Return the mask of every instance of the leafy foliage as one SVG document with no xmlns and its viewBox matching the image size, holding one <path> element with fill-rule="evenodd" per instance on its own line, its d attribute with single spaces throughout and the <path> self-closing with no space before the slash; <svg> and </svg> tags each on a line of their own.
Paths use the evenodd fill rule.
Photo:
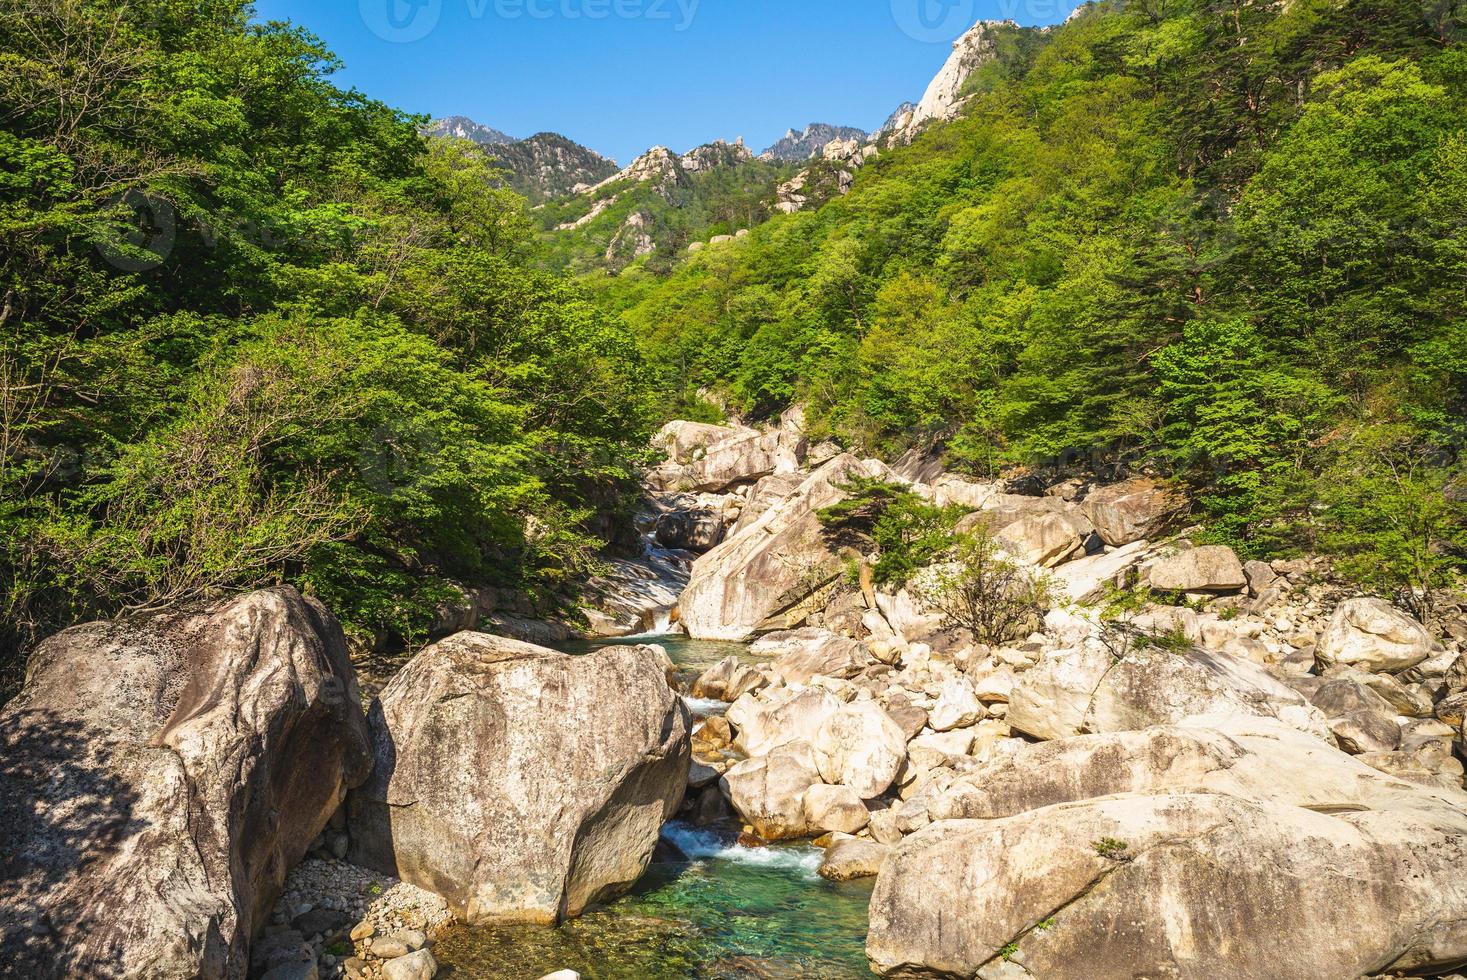
<svg viewBox="0 0 1467 980">
<path fill-rule="evenodd" d="M 537 245 L 524 200 L 496 186 L 491 162 L 469 144 L 422 139 L 420 122 L 329 81 L 338 64 L 315 37 L 285 24 L 253 25 L 243 0 L 39 0 L 0 9 L 0 591 L 4 602 L 3 659 L 11 662 L 36 636 L 83 617 L 172 604 L 289 580 L 327 599 L 358 637 L 420 637 L 455 581 L 484 582 L 565 595 L 585 573 L 640 464 L 652 404 L 637 345 L 579 289 L 534 267 Z"/>
<path fill-rule="evenodd" d="M 950 465 L 988 475 L 1015 465 L 1148 467 L 1190 485 L 1207 520 L 1207 536 L 1257 556 L 1324 544 L 1346 553 L 1380 553 L 1382 515 L 1334 504 L 1329 520 L 1318 517 L 1335 497 L 1381 501 L 1368 459 L 1349 455 L 1379 426 L 1402 426 L 1429 463 L 1433 488 L 1460 481 L 1467 371 L 1467 251 L 1467 54 L 1429 8 L 1404 0 L 1247 6 L 1188 0 L 1179 3 L 1099 3 L 1046 35 L 1007 38 L 1007 55 L 975 75 L 965 115 L 867 163 L 850 194 L 812 212 L 774 218 L 731 247 L 692 255 L 664 278 L 634 269 L 595 288 L 632 325 L 669 391 L 718 388 L 755 417 L 803 401 L 815 436 L 833 435 L 865 451 L 888 453 L 940 443 Z M 1413 560 L 1415 587 L 1464 566 L 1460 549 L 1434 544 L 1432 561 Z"/>
<path fill-rule="evenodd" d="M 954 506 L 941 507 L 927 502 L 908 488 L 879 478 L 857 476 L 848 483 L 836 485 L 849 495 L 838 503 L 817 512 L 817 517 L 828 536 L 834 538 L 838 545 L 866 551 L 874 547 L 879 554 L 871 573 L 876 584 L 901 586 L 915 573 L 952 547 L 956 539 L 954 529 L 967 510 Z"/>
</svg>

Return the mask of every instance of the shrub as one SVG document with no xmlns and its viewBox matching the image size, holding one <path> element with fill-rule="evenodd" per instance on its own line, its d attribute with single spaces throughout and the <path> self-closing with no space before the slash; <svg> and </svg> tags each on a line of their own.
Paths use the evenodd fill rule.
<svg viewBox="0 0 1467 980">
<path fill-rule="evenodd" d="M 956 541 L 954 528 L 967 511 L 957 506 L 942 507 L 929 503 L 905 486 L 878 478 L 857 477 L 837 487 L 850 495 L 846 499 L 818 512 L 817 516 L 828 535 L 837 545 L 865 551 L 875 548 L 879 556 L 873 568 L 873 579 L 877 585 L 904 585 L 915 573 L 952 548 Z"/>
<path fill-rule="evenodd" d="M 944 567 L 935 568 L 917 588 L 918 598 L 958 625 L 971 631 L 980 643 L 1001 643 L 1016 638 L 1032 626 L 1051 604 L 1054 591 L 1048 579 L 1001 553 L 987 527 L 982 527 L 960 537 L 951 552 L 952 562 Z"/>
</svg>

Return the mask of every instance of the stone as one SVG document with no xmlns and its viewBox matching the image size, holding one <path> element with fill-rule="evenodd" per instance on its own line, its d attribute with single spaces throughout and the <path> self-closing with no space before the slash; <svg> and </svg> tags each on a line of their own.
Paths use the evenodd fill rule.
<svg viewBox="0 0 1467 980">
<path fill-rule="evenodd" d="M 431 980 L 436 975 L 438 966 L 430 951 L 426 949 L 421 949 L 385 962 L 382 967 L 383 980 Z"/>
<path fill-rule="evenodd" d="M 816 676 L 850 679 L 872 663 L 872 658 L 864 645 L 851 638 L 839 636 L 820 628 L 805 628 L 793 631 L 783 631 L 765 635 L 750 646 L 750 653 L 758 658 L 774 658 L 772 669 L 788 685 L 808 684 Z"/>
<path fill-rule="evenodd" d="M 1021 675 L 1011 693 L 1006 721 L 1013 729 L 1039 739 L 1063 738 L 1082 732 L 1093 694 L 1113 664 L 1112 654 L 1102 649 L 1087 646 L 1079 649 L 1059 651 L 1046 656 L 1034 667 Z"/>
<path fill-rule="evenodd" d="M 721 513 L 712 509 L 701 508 L 673 511 L 659 515 L 655 523 L 654 532 L 657 543 L 665 548 L 691 551 L 701 553 L 712 549 L 722 540 L 725 530 L 725 520 Z"/>
<path fill-rule="evenodd" d="M 976 730 L 970 727 L 958 730 L 940 733 L 936 732 L 919 736 L 911 741 L 907 747 L 908 755 L 912 765 L 920 769 L 932 769 L 947 765 L 952 758 L 967 756 L 974 745 Z"/>
<path fill-rule="evenodd" d="M 811 828 L 805 815 L 804 796 L 807 790 L 821 783 L 820 773 L 816 767 L 813 749 L 808 741 L 801 740 L 779 745 L 766 755 L 740 762 L 728 770 L 721 783 L 725 794 L 741 818 L 764 840 L 773 841 L 807 836 Z"/>
<path fill-rule="evenodd" d="M 1400 745 L 1400 727 L 1386 715 L 1369 711 L 1356 711 L 1330 720 L 1330 729 L 1341 750 L 1353 755 L 1392 752 Z"/>
<path fill-rule="evenodd" d="M 548 974 L 539 980 L 581 980 L 581 976 L 578 972 L 567 969 Z"/>
<path fill-rule="evenodd" d="M 1174 517 L 1185 509 L 1185 500 L 1150 480 L 1137 479 L 1093 490 L 1084 499 L 1081 508 L 1107 546 L 1117 548 L 1157 536 Z"/>
<path fill-rule="evenodd" d="M 928 720 L 928 711 L 914 704 L 910 698 L 904 694 L 895 694 L 888 698 L 886 708 L 888 716 L 895 722 L 909 741 L 926 727 Z"/>
<path fill-rule="evenodd" d="M 318 964 L 313 957 L 309 959 L 289 962 L 280 964 L 261 975 L 261 980 L 319 980 Z"/>
<path fill-rule="evenodd" d="M 864 802 L 858 793 L 849 786 L 813 785 L 804 794 L 804 810 L 808 827 L 813 830 L 854 834 L 866 827 L 869 820 L 869 814 Z"/>
<path fill-rule="evenodd" d="M 753 702 L 748 711 L 734 711 L 745 702 L 738 702 L 729 710 L 729 718 L 739 729 L 735 744 L 751 757 L 764 755 L 781 745 L 798 740 L 813 742 L 824 723 L 842 706 L 840 700 L 827 691 L 819 688 L 810 688 L 773 702 Z"/>
<path fill-rule="evenodd" d="M 1090 602 L 1103 597 L 1106 585 L 1122 583 L 1130 571 L 1142 562 L 1150 553 L 1150 544 L 1142 539 L 1112 551 L 1077 559 L 1066 563 L 1049 574 L 1050 581 L 1058 597 L 1067 599 L 1074 604 Z"/>
<path fill-rule="evenodd" d="M 1233 550 L 1225 546 L 1204 546 L 1183 551 L 1171 556 L 1158 559 L 1150 567 L 1147 580 L 1153 588 L 1161 591 L 1192 593 L 1200 592 L 1213 593 L 1235 592 L 1247 587 L 1247 580 L 1241 563 Z"/>
<path fill-rule="evenodd" d="M 814 757 L 819 773 L 825 782 L 849 787 L 863 800 L 878 797 L 890 787 L 906 758 L 906 739 L 902 731 L 880 706 L 871 701 L 861 701 L 842 707 L 831 715 L 819 729 L 813 742 Z"/>
<path fill-rule="evenodd" d="M 1467 914 L 1460 836 L 1467 826 L 1462 814 L 1435 822 L 1417 814 L 1373 811 L 1333 813 L 1213 794 L 1171 794 L 1107 797 L 1033 810 L 998 820 L 950 820 L 937 823 L 897 844 L 879 874 L 872 900 L 867 955 L 882 976 L 974 976 L 1000 958 L 1018 962 L 1034 977 L 1227 977 L 1233 980 L 1269 980 L 1280 977 L 1351 977 L 1384 972 L 1434 973 L 1467 959 L 1467 935 L 1458 924 Z"/>
<path fill-rule="evenodd" d="M 885 844 L 894 844 L 900 842 L 904 836 L 898 826 L 898 818 L 895 809 L 885 809 L 871 813 L 868 823 L 868 832 L 875 841 Z"/>
<path fill-rule="evenodd" d="M 1425 628 L 1413 618 L 1383 600 L 1370 598 L 1354 598 L 1339 604 L 1316 646 L 1316 659 L 1322 671 L 1338 664 L 1353 666 L 1372 673 L 1398 673 L 1425 661 L 1431 654 L 1432 640 Z"/>
<path fill-rule="evenodd" d="M 1271 717 L 1327 742 L 1330 737 L 1323 713 L 1257 664 L 1220 652 L 1191 648 L 1175 653 L 1151 647 L 1130 653 L 1110 666 L 1094 688 L 1083 722 L 1083 730 L 1096 733 L 1136 730 L 1159 725 L 1246 716 Z M 1008 723 L 1015 725 L 1011 706 Z"/>
<path fill-rule="evenodd" d="M 834 881 L 848 881 L 877 875 L 892 850 L 889 846 L 871 841 L 856 839 L 839 841 L 827 850 L 817 873 L 822 877 Z"/>
<path fill-rule="evenodd" d="M 995 543 L 1012 557 L 1029 564 L 1047 567 L 1058 563 L 1080 548 L 1081 537 L 1072 521 L 1057 513 L 1048 512 L 1030 515 L 1010 524 L 994 536 Z"/>
<path fill-rule="evenodd" d="M 997 819 L 1047 807 L 1124 794 L 1211 793 L 1326 812 L 1368 811 L 1415 812 L 1427 819 L 1450 823 L 1458 818 L 1467 798 L 1463 792 L 1426 792 L 1390 779 L 1318 739 L 1266 717 L 1236 717 L 1206 726 L 1158 726 L 1139 731 L 1080 736 L 1018 747 L 1011 753 L 965 773 L 928 806 L 934 819 Z"/>
<path fill-rule="evenodd" d="M 740 662 L 737 657 L 731 656 L 704 671 L 693 684 L 691 691 L 693 697 L 722 701 L 732 703 L 743 695 L 763 688 L 768 682 L 762 673 L 754 667 Z"/>
<path fill-rule="evenodd" d="M 822 465 L 787 496 L 772 503 L 748 523 L 740 522 L 721 543 L 696 561 L 679 605 L 681 621 L 693 639 L 745 640 L 767 623 L 816 595 L 840 575 L 840 564 L 825 542 L 816 512 L 845 498 L 846 492 L 839 488 L 855 476 L 881 477 L 890 474 L 884 465 L 845 454 Z"/>
<path fill-rule="evenodd" d="M 1256 598 L 1262 596 L 1279 577 L 1270 564 L 1256 560 L 1250 560 L 1244 564 L 1244 573 L 1248 583 L 1248 588 L 1250 595 Z"/>
<path fill-rule="evenodd" d="M 370 951 L 373 956 L 383 960 L 393 959 L 407 955 L 411 950 L 407 944 L 395 936 L 374 939 L 370 947 Z"/>
<path fill-rule="evenodd" d="M 29 978 L 243 976 L 249 968 L 250 940 L 266 925 L 288 870 L 303 859 L 351 788 L 367 777 L 371 764 L 367 729 L 344 635 L 326 608 L 288 587 L 262 591 L 189 611 L 77 626 L 41 642 L 30 658 L 25 687 L 0 715 L 0 971 Z"/>
<path fill-rule="evenodd" d="M 667 684 L 662 652 L 649 647 L 616 647 L 577 657 L 486 634 L 460 634 L 430 646 L 408 663 L 382 692 L 370 715 L 378 765 L 371 780 L 349 798 L 353 861 L 442 895 L 456 915 L 468 924 L 504 923 L 554 924 L 629 888 L 647 868 L 663 823 L 676 812 L 686 786 L 690 755 L 688 709 Z"/>
<path fill-rule="evenodd" d="M 979 700 L 971 683 L 966 678 L 956 678 L 944 684 L 936 705 L 930 714 L 929 724 L 935 731 L 944 732 L 973 726 L 986 716 L 987 710 Z"/>
</svg>

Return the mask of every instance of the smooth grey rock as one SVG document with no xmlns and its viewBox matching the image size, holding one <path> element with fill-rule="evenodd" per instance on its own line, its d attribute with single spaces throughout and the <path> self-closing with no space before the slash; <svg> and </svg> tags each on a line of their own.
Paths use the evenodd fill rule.
<svg viewBox="0 0 1467 980">
<path fill-rule="evenodd" d="M 411 661 L 383 691 L 370 716 L 378 763 L 372 779 L 350 797 L 353 862 L 391 874 L 445 897 L 454 913 L 470 924 L 501 922 L 551 924 L 628 889 L 647 868 L 663 823 L 676 812 L 686 786 L 690 753 L 688 710 L 667 684 L 663 653 L 650 647 L 615 647 L 576 657 L 485 634 L 460 634 L 430 646 Z"/>
</svg>

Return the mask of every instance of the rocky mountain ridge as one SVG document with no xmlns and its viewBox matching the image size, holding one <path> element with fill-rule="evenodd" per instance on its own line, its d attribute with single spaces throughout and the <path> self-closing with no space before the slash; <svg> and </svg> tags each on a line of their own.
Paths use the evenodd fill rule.
<svg viewBox="0 0 1467 980">
<path fill-rule="evenodd" d="M 833 141 L 851 141 L 864 142 L 870 134 L 856 127 L 838 126 L 822 123 L 810 123 L 802 132 L 791 128 L 781 139 L 759 154 L 761 159 L 800 162 L 816 157 Z"/>
</svg>

